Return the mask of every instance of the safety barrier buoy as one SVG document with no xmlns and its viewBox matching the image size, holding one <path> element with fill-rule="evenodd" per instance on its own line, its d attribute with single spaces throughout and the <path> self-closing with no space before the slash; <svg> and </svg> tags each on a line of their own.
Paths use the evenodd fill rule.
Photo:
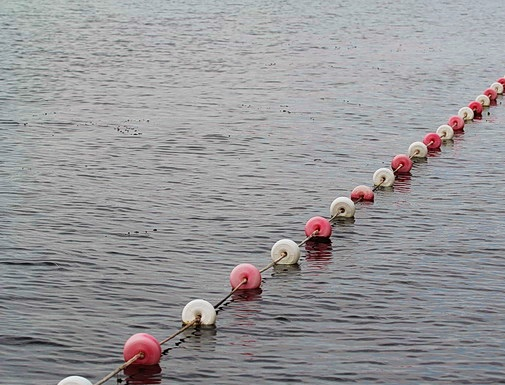
<svg viewBox="0 0 505 385">
<path fill-rule="evenodd" d="M 197 319 L 200 325 L 215 325 L 217 315 L 214 306 L 207 301 L 200 299 L 195 299 L 188 303 L 183 309 L 181 316 L 182 321 L 185 326 Z M 261 274 L 259 278 L 261 284 Z M 247 281 L 252 283 L 252 279 Z"/>
<path fill-rule="evenodd" d="M 350 218 L 354 217 L 356 209 L 354 202 L 350 198 L 344 197 L 339 197 L 334 199 L 330 206 L 330 214 L 331 218 Z"/>
<path fill-rule="evenodd" d="M 451 140 L 454 136 L 454 132 L 453 128 L 448 125 L 442 125 L 437 128 L 436 132 L 442 140 Z"/>
<path fill-rule="evenodd" d="M 330 221 L 323 217 L 319 216 L 315 216 L 308 220 L 306 224 L 304 230 L 307 237 L 317 232 L 316 235 L 317 237 L 328 238 L 332 235 L 332 227 Z"/>
<path fill-rule="evenodd" d="M 460 131 L 464 129 L 465 123 L 464 119 L 458 115 L 453 115 L 455 116 L 450 117 L 447 124 L 455 131 Z M 472 118 L 473 120 L 473 115 Z"/>
<path fill-rule="evenodd" d="M 351 193 L 351 200 L 356 201 L 364 201 L 373 202 L 374 200 L 374 194 L 373 190 L 369 187 L 365 185 L 359 185 L 353 189 Z"/>
<path fill-rule="evenodd" d="M 299 259 L 301 254 L 299 246 L 291 239 L 281 239 L 274 244 L 271 249 L 271 257 L 273 261 L 277 260 L 283 256 L 281 255 L 285 255 L 277 264 L 296 264 Z"/>
<path fill-rule="evenodd" d="M 475 116 L 479 116 L 482 114 L 483 108 L 483 104 L 479 101 L 475 100 L 477 101 L 470 102 L 468 106 L 474 113 L 474 118 Z"/>
<path fill-rule="evenodd" d="M 458 116 L 459 116 L 465 121 L 473 120 L 474 118 L 474 112 L 471 108 L 466 106 L 467 107 L 462 107 L 458 112 Z M 449 124 L 450 126 L 450 122 L 449 120 Z"/>
<path fill-rule="evenodd" d="M 408 149 L 408 156 L 411 158 L 426 158 L 428 153 L 428 149 L 426 145 L 423 142 L 417 141 L 411 144 Z"/>
<path fill-rule="evenodd" d="M 412 168 L 413 164 L 413 163 L 409 156 L 404 154 L 397 154 L 393 159 L 391 163 L 391 167 L 393 171 L 399 174 L 408 174 Z"/>
<path fill-rule="evenodd" d="M 79 376 L 70 376 L 61 380 L 57 385 L 93 385 L 89 380 L 83 377 Z"/>
<path fill-rule="evenodd" d="M 382 186 L 385 187 L 392 187 L 395 181 L 395 176 L 392 170 L 391 170 L 387 168 L 379 168 L 374 172 L 373 177 L 373 184 L 378 187 Z"/>
<path fill-rule="evenodd" d="M 124 360 L 129 361 L 135 356 L 141 354 L 132 364 L 135 365 L 151 365 L 158 364 L 161 357 L 161 347 L 159 342 L 152 335 L 145 333 L 137 333 L 130 337 L 125 343 L 123 350 Z"/>
<path fill-rule="evenodd" d="M 240 287 L 243 289 L 255 289 L 260 287 L 261 283 L 261 274 L 259 270 L 253 265 L 248 263 L 243 263 L 235 267 L 230 274 L 230 284 L 232 288 L 236 288 L 245 280 L 247 281 Z"/>
<path fill-rule="evenodd" d="M 437 150 L 441 147 L 442 141 L 440 137 L 437 133 L 427 133 L 423 139 L 423 143 L 427 146 L 428 150 Z"/>
<path fill-rule="evenodd" d="M 489 101 L 493 101 L 497 99 L 497 91 L 495 89 L 491 88 L 487 88 L 483 93 L 485 95 L 491 100 Z"/>
<path fill-rule="evenodd" d="M 478 96 L 477 95 L 476 101 L 480 103 L 483 107 L 489 107 L 490 105 L 490 98 L 486 95 L 482 94 Z"/>
</svg>

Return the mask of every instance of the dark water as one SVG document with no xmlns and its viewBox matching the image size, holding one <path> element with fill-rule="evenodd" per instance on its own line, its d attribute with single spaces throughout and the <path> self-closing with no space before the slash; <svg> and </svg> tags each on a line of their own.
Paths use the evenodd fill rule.
<svg viewBox="0 0 505 385">
<path fill-rule="evenodd" d="M 197 297 L 216 303 L 229 292 L 228 274 L 238 263 L 268 264 L 270 248 L 281 237 L 302 241 L 304 223 L 315 214 L 328 217 L 331 200 L 348 194 L 358 184 L 371 185 L 373 172 L 445 121 L 505 73 L 504 3 L 459 1 L 206 1 L 5 1 L 0 2 L 0 343 L 0 384 L 55 384 L 68 375 L 82 375 L 95 383 L 122 362 L 122 345 L 133 333 L 148 332 L 161 340 L 179 329 L 182 307 Z M 159 367 L 142 373 L 135 369 L 109 381 L 134 384 L 235 383 L 480 384 L 505 383 L 505 236 L 505 173 L 503 166 L 505 139 L 505 110 L 502 97 L 480 119 L 468 124 L 464 133 L 412 169 L 412 175 L 399 180 L 393 190 L 378 192 L 374 205 L 358 205 L 355 221 L 336 224 L 330 245 L 307 243 L 299 267 L 266 271 L 261 291 L 236 294 L 220 309 L 216 329 L 190 331 L 168 343 Z"/>
</svg>

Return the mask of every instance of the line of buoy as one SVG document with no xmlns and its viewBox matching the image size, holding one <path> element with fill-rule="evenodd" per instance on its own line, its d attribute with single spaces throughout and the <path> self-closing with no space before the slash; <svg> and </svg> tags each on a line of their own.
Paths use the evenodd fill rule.
<svg viewBox="0 0 505 385">
<path fill-rule="evenodd" d="M 320 238 L 330 238 L 332 231 L 332 225 L 336 220 L 355 217 L 355 203 L 363 201 L 374 202 L 375 193 L 379 188 L 392 187 L 398 174 L 408 174 L 412 168 L 414 158 L 426 158 L 429 152 L 438 150 L 444 141 L 453 139 L 455 132 L 463 132 L 465 122 L 470 121 L 482 114 L 484 108 L 488 107 L 497 99 L 497 95 L 504 92 L 505 76 L 495 82 L 466 107 L 462 107 L 456 115 L 450 117 L 447 123 L 440 126 L 435 132 L 426 134 L 422 141 L 414 142 L 410 145 L 406 154 L 398 154 L 391 160 L 391 168 L 379 168 L 373 175 L 373 188 L 365 185 L 359 185 L 352 190 L 350 197 L 338 197 L 330 205 L 330 219 L 319 216 L 312 217 L 305 225 L 304 229 L 306 238 L 298 244 L 290 239 L 281 239 L 274 244 L 271 249 L 271 262 L 262 269 L 248 263 L 239 264 L 231 271 L 229 279 L 232 290 L 220 301 L 215 306 L 203 299 L 194 299 L 184 307 L 181 316 L 183 326 L 173 334 L 161 341 L 146 333 L 136 333 L 125 342 L 123 349 L 124 362 L 110 373 L 94 384 L 101 385 L 117 374 L 131 365 L 158 365 L 162 354 L 161 346 L 193 326 L 206 325 L 214 325 L 216 321 L 218 308 L 238 290 L 258 289 L 262 281 L 261 273 L 279 264 L 290 265 L 298 263 L 300 256 L 300 247 L 310 240 Z M 73 375 L 62 379 L 57 385 L 94 385 L 87 378 Z"/>
</svg>

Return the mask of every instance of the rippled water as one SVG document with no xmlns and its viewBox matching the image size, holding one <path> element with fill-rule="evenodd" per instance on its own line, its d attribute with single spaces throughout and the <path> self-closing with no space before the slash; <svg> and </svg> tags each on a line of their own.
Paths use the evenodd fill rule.
<svg viewBox="0 0 505 385">
<path fill-rule="evenodd" d="M 271 246 L 280 238 L 304 239 L 303 224 L 314 215 L 328 216 L 330 202 L 360 184 L 370 185 L 373 172 L 445 121 L 505 73 L 504 2 L 436 1 L 219 1 L 139 1 L 5 0 L 0 3 L 0 274 L 0 384 L 55 384 L 68 375 L 82 375 L 95 383 L 122 362 L 122 345 L 133 333 L 148 332 L 161 340 L 179 329 L 181 308 L 195 297 L 217 303 L 229 292 L 228 275 L 237 263 L 268 264 Z M 330 244 L 309 242 L 303 249 L 300 266 L 268 270 L 260 292 L 237 292 L 219 311 L 216 329 L 190 331 L 168 343 L 159 367 L 128 370 L 108 382 L 138 384 L 203 382 L 215 384 L 355 383 L 364 384 L 505 384 L 505 237 L 504 109 L 500 95 L 497 104 L 431 157 L 414 165 L 411 175 L 400 179 L 393 190 L 378 191 L 374 205 L 358 204 L 355 220 L 336 224 Z"/>
</svg>

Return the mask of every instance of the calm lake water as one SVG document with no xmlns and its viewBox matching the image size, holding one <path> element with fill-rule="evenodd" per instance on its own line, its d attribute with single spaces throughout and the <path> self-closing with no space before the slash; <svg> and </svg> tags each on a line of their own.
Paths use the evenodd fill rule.
<svg viewBox="0 0 505 385">
<path fill-rule="evenodd" d="M 248 262 L 261 268 L 270 262 L 270 247 L 281 238 L 303 241 L 305 222 L 314 215 L 329 217 L 329 205 L 337 196 L 346 196 L 359 184 L 371 185 L 373 172 L 443 123 L 505 73 L 505 2 L 318 0 L 254 1 L 2 0 L 0 12 L 0 384 L 56 384 L 65 377 L 78 374 L 96 382 L 122 363 L 122 345 L 133 333 L 147 332 L 162 340 L 180 328 L 180 314 L 187 302 L 199 297 L 216 304 L 230 292 L 228 276 L 235 265 Z M 505 168 L 505 112 L 502 96 L 480 119 L 466 125 L 465 132 L 419 163 L 390 190 L 377 191 L 375 204 L 358 204 L 355 220 L 335 224 L 330 244 L 307 243 L 298 266 L 265 271 L 261 291 L 237 293 L 220 308 L 215 330 L 191 330 L 167 343 L 159 367 L 122 372 L 106 384 L 254 383 L 259 384 L 505 384 Z"/>
</svg>

